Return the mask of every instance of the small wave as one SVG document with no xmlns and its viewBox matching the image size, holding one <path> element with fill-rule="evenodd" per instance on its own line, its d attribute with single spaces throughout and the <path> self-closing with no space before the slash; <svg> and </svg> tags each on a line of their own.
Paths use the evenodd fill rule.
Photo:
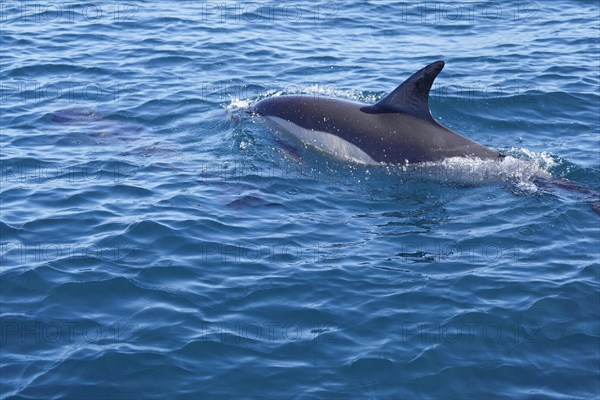
<svg viewBox="0 0 600 400">
<path fill-rule="evenodd" d="M 48 63 L 46 64 L 37 64 L 22 66 L 14 68 L 8 72 L 8 76 L 16 78 L 26 78 L 31 77 L 39 79 L 40 77 L 60 75 L 65 76 L 76 74 L 85 74 L 101 76 L 102 77 L 110 75 L 111 71 L 100 67 L 84 67 L 76 64 L 56 63 Z"/>
<path fill-rule="evenodd" d="M 182 56 L 162 56 L 164 57 L 159 57 L 151 59 L 147 63 L 154 66 L 171 66 L 193 62 L 193 60 L 188 57 Z"/>
</svg>

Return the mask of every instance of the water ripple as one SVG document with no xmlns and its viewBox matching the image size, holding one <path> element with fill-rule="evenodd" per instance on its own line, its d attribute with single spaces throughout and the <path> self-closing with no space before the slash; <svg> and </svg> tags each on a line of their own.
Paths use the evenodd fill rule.
<svg viewBox="0 0 600 400">
<path fill-rule="evenodd" d="M 598 121 L 597 4 L 562 0 L 554 3 L 486 2 L 463 4 L 354 2 L 342 4 L 301 1 L 293 4 L 173 3 L 70 4 L 57 13 L 61 5 L 3 4 L 0 136 L 0 318 L 0 398 L 317 398 L 597 398 L 600 330 L 598 235 Z M 278 139 L 247 111 L 261 99 L 292 93 L 375 103 L 417 69 L 438 58 L 448 63 L 432 89 L 432 115 L 450 128 L 508 155 L 502 164 L 460 159 L 422 165 L 354 165 Z"/>
</svg>

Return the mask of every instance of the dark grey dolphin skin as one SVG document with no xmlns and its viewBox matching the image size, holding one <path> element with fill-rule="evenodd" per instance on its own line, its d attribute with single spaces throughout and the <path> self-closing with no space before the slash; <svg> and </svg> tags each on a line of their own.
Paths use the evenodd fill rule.
<svg viewBox="0 0 600 400">
<path fill-rule="evenodd" d="M 436 61 L 415 73 L 386 97 L 374 105 L 316 96 L 282 96 L 265 99 L 256 104 L 253 111 L 273 122 L 276 128 L 290 133 L 305 142 L 340 157 L 366 162 L 397 164 L 413 163 L 442 160 L 451 157 L 469 157 L 483 159 L 503 159 L 502 155 L 496 150 L 488 148 L 456 133 L 443 126 L 432 117 L 428 101 L 432 84 L 445 65 L 443 61 Z"/>
</svg>

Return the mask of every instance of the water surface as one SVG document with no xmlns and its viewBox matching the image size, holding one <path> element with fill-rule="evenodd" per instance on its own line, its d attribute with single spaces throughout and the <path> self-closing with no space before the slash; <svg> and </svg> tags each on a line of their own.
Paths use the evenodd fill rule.
<svg viewBox="0 0 600 400">
<path fill-rule="evenodd" d="M 587 399 L 599 396 L 600 351 L 599 218 L 590 205 L 599 189 L 599 5 L 595 1 L 424 3 L 393 2 L 195 3 L 134 1 L 126 3 L 2 3 L 1 125 L 0 380 L 1 398 L 417 398 L 440 399 L 509 398 Z M 287 146 L 246 110 L 264 97 L 300 93 L 374 103 L 423 66 L 440 58 L 447 61 L 430 98 L 433 115 L 449 128 L 511 156 L 502 164 L 457 160 L 425 166 L 364 166 L 333 159 L 312 150 Z M 549 176 L 568 179 L 589 192 L 541 184 Z"/>
</svg>

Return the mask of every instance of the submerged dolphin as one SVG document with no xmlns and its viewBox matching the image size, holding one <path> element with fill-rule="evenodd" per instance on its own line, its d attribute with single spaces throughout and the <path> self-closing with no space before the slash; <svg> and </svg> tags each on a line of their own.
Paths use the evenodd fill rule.
<svg viewBox="0 0 600 400">
<path fill-rule="evenodd" d="M 272 123 L 275 128 L 289 133 L 304 142 L 337 157 L 365 163 L 379 163 L 400 164 L 442 160 L 451 157 L 468 157 L 484 159 L 503 159 L 502 155 L 496 150 L 485 147 L 450 130 L 439 123 L 432 117 L 428 102 L 430 90 L 435 79 L 445 65 L 443 61 L 436 61 L 415 73 L 386 97 L 374 105 L 369 105 L 352 101 L 312 96 L 282 96 L 265 99 L 255 105 L 254 111 Z"/>
</svg>

